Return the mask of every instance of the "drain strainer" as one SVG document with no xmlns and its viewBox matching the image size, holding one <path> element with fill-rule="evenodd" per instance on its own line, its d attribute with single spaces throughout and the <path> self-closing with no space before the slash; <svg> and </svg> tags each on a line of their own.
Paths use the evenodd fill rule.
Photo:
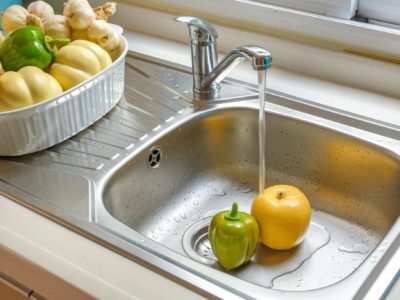
<svg viewBox="0 0 400 300">
<path fill-rule="evenodd" d="M 162 153 L 160 148 L 158 147 L 154 147 L 150 149 L 147 161 L 147 166 L 151 168 L 158 168 L 161 162 L 162 157 Z"/>
<path fill-rule="evenodd" d="M 213 265 L 217 263 L 217 260 L 211 248 L 211 247 L 208 235 L 209 225 L 212 218 L 208 217 L 209 218 L 202 219 L 192 224 L 185 232 L 183 236 L 183 247 L 188 256 L 197 261 L 209 265 Z"/>
</svg>

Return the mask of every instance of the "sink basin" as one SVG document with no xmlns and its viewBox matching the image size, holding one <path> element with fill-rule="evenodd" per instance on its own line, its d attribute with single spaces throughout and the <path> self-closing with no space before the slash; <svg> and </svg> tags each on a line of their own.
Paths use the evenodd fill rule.
<svg viewBox="0 0 400 300">
<path fill-rule="evenodd" d="M 295 185 L 307 195 L 313 208 L 311 225 L 305 241 L 298 247 L 289 251 L 274 251 L 260 245 L 251 262 L 235 271 L 227 272 L 220 269 L 210 249 L 207 233 L 210 217 L 220 210 L 228 209 L 233 201 L 237 201 L 241 210 L 249 211 L 258 190 L 258 125 L 256 104 L 251 107 L 213 109 L 197 115 L 155 141 L 111 175 L 104 187 L 102 199 L 108 213 L 134 231 L 162 246 L 155 250 L 159 255 L 180 254 L 175 263 L 184 263 L 183 257 L 189 258 L 199 264 L 224 272 L 225 277 L 234 277 L 248 284 L 247 290 L 262 288 L 287 292 L 323 290 L 353 276 L 364 265 L 371 265 L 378 259 L 374 252 L 394 225 L 400 213 L 400 160 L 393 153 L 353 135 L 298 119 L 271 113 L 266 113 L 266 164 L 267 186 L 281 183 Z M 389 245 L 386 241 L 379 251 L 384 252 Z M 198 271 L 198 265 L 185 265 Z"/>
<path fill-rule="evenodd" d="M 229 208 L 233 201 L 237 201 L 241 210 L 248 211 L 258 190 L 258 109 L 257 90 L 254 86 L 230 79 L 224 80 L 216 98 L 207 102 L 200 101 L 192 95 L 192 72 L 178 65 L 130 52 L 127 57 L 124 97 L 112 111 L 92 126 L 59 145 L 33 154 L 20 157 L 1 157 L 0 162 L 0 192 L 16 201 L 209 298 L 284 299 L 377 299 L 385 295 L 398 277 L 400 250 L 400 127 L 336 110 L 311 101 L 273 92 L 267 93 L 266 118 L 266 168 L 267 186 L 281 183 L 295 185 L 307 195 L 313 208 L 310 228 L 303 243 L 290 251 L 274 251 L 259 244 L 254 258 L 241 268 L 228 272 L 220 268 L 210 248 L 208 237 L 208 225 L 215 212 Z M 59 193 L 63 188 L 69 193 Z"/>
</svg>

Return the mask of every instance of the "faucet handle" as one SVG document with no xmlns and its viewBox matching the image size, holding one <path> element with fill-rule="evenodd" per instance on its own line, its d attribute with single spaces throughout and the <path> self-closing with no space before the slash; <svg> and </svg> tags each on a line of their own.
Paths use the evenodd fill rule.
<svg viewBox="0 0 400 300">
<path fill-rule="evenodd" d="M 218 36 L 217 32 L 214 27 L 210 23 L 203 19 L 198 17 L 186 16 L 179 16 L 175 18 L 175 21 L 181 22 L 187 24 L 189 28 L 189 32 L 191 39 L 192 43 L 195 44 L 203 43 L 206 45 L 213 44 L 217 40 Z"/>
</svg>

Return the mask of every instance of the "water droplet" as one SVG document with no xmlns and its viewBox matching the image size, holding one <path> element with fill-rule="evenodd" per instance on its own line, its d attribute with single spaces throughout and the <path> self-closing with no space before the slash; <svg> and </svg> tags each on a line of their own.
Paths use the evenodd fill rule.
<svg viewBox="0 0 400 300">
<path fill-rule="evenodd" d="M 382 253 L 386 251 L 388 249 L 386 247 L 382 246 L 380 247 L 376 250 L 380 253 Z"/>
<path fill-rule="evenodd" d="M 239 190 L 239 191 L 243 193 L 249 193 L 253 191 L 254 190 L 250 187 L 245 187 Z"/>
<path fill-rule="evenodd" d="M 174 88 L 179 88 L 180 86 L 180 84 L 176 84 L 175 86 L 174 84 Z"/>
<path fill-rule="evenodd" d="M 370 250 L 366 245 L 362 244 L 354 244 L 349 247 L 343 246 L 339 246 L 338 249 L 339 251 L 348 253 L 352 253 L 367 254 Z"/>
<path fill-rule="evenodd" d="M 225 196 L 227 194 L 225 190 L 224 189 L 220 189 L 216 188 L 212 190 L 211 195 L 214 196 Z"/>
<path fill-rule="evenodd" d="M 186 219 L 186 213 L 184 212 L 182 212 L 179 214 L 182 219 Z"/>
<path fill-rule="evenodd" d="M 177 216 L 174 216 L 173 219 L 173 220 L 178 223 L 182 220 Z"/>
</svg>

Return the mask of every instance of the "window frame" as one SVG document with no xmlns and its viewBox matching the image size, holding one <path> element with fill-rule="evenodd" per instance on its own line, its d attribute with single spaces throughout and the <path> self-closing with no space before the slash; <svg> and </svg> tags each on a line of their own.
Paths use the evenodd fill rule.
<svg viewBox="0 0 400 300">
<path fill-rule="evenodd" d="M 318 14 L 334 17 L 346 19 L 350 19 L 356 15 L 358 0 L 298 0 L 256 0 L 256 2 L 273 5 L 285 7 Z"/>
<path fill-rule="evenodd" d="M 388 23 L 393 24 L 399 26 L 400 24 L 400 1 L 396 0 L 359 0 L 358 9 L 358 15 L 375 21 Z"/>
<path fill-rule="evenodd" d="M 393 28 L 343 19 L 296 10 L 250 0 L 149 0 L 145 1 L 137 0 L 120 0 L 124 3 L 174 14 L 188 14 L 203 17 L 214 23 L 264 34 L 280 35 L 288 38 L 322 47 L 326 47 L 344 52 L 348 52 L 377 59 L 400 64 L 400 54 L 398 50 L 400 46 L 400 30 Z"/>
</svg>

